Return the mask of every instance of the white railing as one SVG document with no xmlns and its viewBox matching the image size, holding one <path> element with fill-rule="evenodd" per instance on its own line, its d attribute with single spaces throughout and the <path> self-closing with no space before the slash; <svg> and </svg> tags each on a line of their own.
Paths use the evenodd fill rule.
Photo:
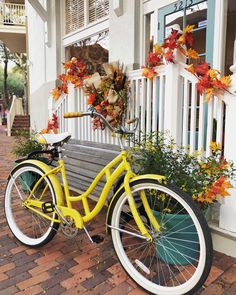
<svg viewBox="0 0 236 295">
<path fill-rule="evenodd" d="M 212 98 L 209 103 L 205 102 L 203 96 L 200 96 L 197 91 L 197 78 L 185 70 L 187 64 L 181 63 L 164 65 L 155 68 L 159 75 L 151 81 L 142 76 L 142 70 L 137 70 L 129 72 L 130 85 L 131 91 L 126 118 L 129 119 L 136 117 L 140 119 L 139 129 L 136 135 L 159 131 L 168 130 L 178 144 L 184 147 L 192 153 L 197 150 L 201 152 L 206 151 L 206 155 L 210 154 L 209 143 L 214 140 L 223 144 L 223 113 L 224 103 L 216 97 Z M 68 121 L 63 118 L 63 113 L 69 111 L 86 111 L 87 107 L 86 98 L 83 94 L 82 89 L 76 89 L 70 85 L 69 94 L 62 97 L 54 106 L 54 108 L 59 118 L 61 132 L 66 131 L 70 131 L 75 139 L 100 143 L 117 144 L 117 140 L 109 135 L 109 131 L 96 130 L 92 130 L 92 126 L 91 119 L 87 117 Z"/>
<path fill-rule="evenodd" d="M 11 136 L 11 130 L 14 120 L 15 116 L 18 115 L 24 115 L 23 105 L 22 102 L 22 98 L 17 98 L 14 94 L 13 98 L 9 113 L 7 115 L 7 128 L 8 136 Z"/>
<path fill-rule="evenodd" d="M 1 3 L 0 4 L 0 24 L 6 25 L 10 25 L 25 26 L 25 21 L 26 23 L 25 16 L 25 5 L 23 4 L 2 3 Z"/>
</svg>

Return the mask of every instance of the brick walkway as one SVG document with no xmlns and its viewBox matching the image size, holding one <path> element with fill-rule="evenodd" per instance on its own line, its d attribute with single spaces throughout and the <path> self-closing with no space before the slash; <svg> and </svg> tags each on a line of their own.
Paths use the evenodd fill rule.
<svg viewBox="0 0 236 295">
<path fill-rule="evenodd" d="M 132 295 L 148 294 L 137 287 L 127 276 L 120 266 L 115 257 L 110 237 L 105 235 L 104 228 L 105 214 L 100 214 L 96 220 L 89 225 L 90 235 L 100 234 L 104 239 L 99 243 L 90 244 L 87 237 L 82 231 L 76 239 L 69 240 L 61 234 L 57 234 L 53 240 L 45 246 L 35 250 L 23 246 L 17 241 L 13 237 L 9 231 L 5 220 L 3 208 L 3 199 L 7 176 L 11 168 L 14 164 L 14 157 L 11 152 L 14 139 L 5 136 L 4 128 L 0 125 L 0 295 L 9 295 L 13 294 L 22 295 L 47 294 L 57 295 L 60 294 L 71 295 L 75 294 L 94 295 L 102 294 L 111 295 L 123 295 L 127 294 Z M 214 261 L 211 273 L 205 285 L 197 294 L 206 295 L 216 295 L 220 294 L 231 295 L 236 294 L 236 259 L 224 255 L 219 253 L 214 253 Z"/>
</svg>

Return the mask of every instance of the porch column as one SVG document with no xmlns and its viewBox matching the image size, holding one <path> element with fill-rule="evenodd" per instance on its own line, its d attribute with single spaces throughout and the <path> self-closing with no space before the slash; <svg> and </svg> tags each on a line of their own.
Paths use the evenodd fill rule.
<svg viewBox="0 0 236 295">
<path fill-rule="evenodd" d="M 228 93 L 224 96 L 224 100 L 226 104 L 225 125 L 225 155 L 226 159 L 234 161 L 236 166 L 236 131 L 235 133 L 236 119 L 235 113 L 236 107 L 236 96 L 232 94 Z M 234 188 L 230 190 L 231 196 L 224 199 L 223 203 L 220 208 L 220 217 L 219 224 L 220 228 L 236 233 L 236 181 L 232 181 Z M 231 93 L 234 93 L 236 86 L 236 38 L 234 44 L 234 64 L 229 68 L 233 72 L 232 79 L 232 86 L 230 90 Z"/>
</svg>

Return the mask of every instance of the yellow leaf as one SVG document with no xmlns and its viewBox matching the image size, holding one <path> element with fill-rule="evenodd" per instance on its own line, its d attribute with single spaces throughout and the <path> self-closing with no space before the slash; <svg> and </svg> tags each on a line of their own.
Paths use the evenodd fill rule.
<svg viewBox="0 0 236 295">
<path fill-rule="evenodd" d="M 214 92 L 214 88 L 207 88 L 206 91 L 205 99 L 208 103 L 211 98 Z"/>
<path fill-rule="evenodd" d="M 194 59 L 198 59 L 199 57 L 198 53 L 194 50 L 190 48 L 190 49 L 187 50 L 187 56 L 190 58 Z"/>
<path fill-rule="evenodd" d="M 207 72 L 211 79 L 215 79 L 220 72 L 218 70 L 214 69 L 209 69 L 211 70 L 207 70 L 209 71 Z"/>
<path fill-rule="evenodd" d="M 183 45 L 185 42 L 184 36 L 182 34 L 178 39 L 178 43 Z"/>
<path fill-rule="evenodd" d="M 163 50 L 162 47 L 157 44 L 156 43 L 153 47 L 153 52 L 156 53 L 160 54 L 161 56 L 163 54 Z"/>
<path fill-rule="evenodd" d="M 231 76 L 222 76 L 220 79 L 220 81 L 228 87 L 230 86 L 232 81 Z"/>
<path fill-rule="evenodd" d="M 184 29 L 184 33 L 188 33 L 192 32 L 193 28 L 194 30 L 195 25 L 187 25 Z"/>
</svg>

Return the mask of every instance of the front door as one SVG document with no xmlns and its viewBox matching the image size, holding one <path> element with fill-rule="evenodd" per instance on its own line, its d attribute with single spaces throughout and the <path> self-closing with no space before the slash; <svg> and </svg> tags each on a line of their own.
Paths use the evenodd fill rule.
<svg viewBox="0 0 236 295">
<path fill-rule="evenodd" d="M 170 34 L 172 28 L 178 28 L 182 30 L 187 25 L 195 25 L 193 33 L 194 42 L 192 47 L 198 52 L 202 62 L 206 61 L 212 65 L 213 57 L 213 47 L 214 19 L 214 6 L 215 0 L 210 0 L 206 1 L 200 0 L 181 0 L 173 3 L 160 9 L 159 12 L 158 37 L 158 43 L 162 43 L 165 38 Z"/>
</svg>

